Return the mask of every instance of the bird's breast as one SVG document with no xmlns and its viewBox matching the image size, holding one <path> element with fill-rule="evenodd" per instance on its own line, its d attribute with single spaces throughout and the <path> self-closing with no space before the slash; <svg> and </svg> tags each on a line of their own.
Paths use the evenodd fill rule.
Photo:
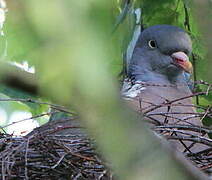
<svg viewBox="0 0 212 180">
<path fill-rule="evenodd" d="M 133 85 L 129 83 L 124 83 L 122 90 L 122 95 L 127 102 L 129 106 L 137 112 L 141 112 L 147 116 L 148 118 L 153 119 L 158 122 L 163 124 L 166 120 L 173 124 L 178 123 L 184 124 L 193 123 L 200 126 L 200 122 L 195 116 L 195 111 L 192 102 L 191 94 L 190 90 L 186 87 L 181 86 L 177 87 L 169 86 L 146 86 L 138 83 Z"/>
<path fill-rule="evenodd" d="M 188 138 L 195 136 L 199 137 L 200 133 L 187 130 L 178 130 L 178 127 L 184 126 L 189 127 L 198 126 L 198 127 L 202 126 L 200 119 L 197 114 L 194 107 L 196 107 L 192 104 L 191 91 L 186 87 L 171 87 L 149 86 L 142 86 L 142 84 L 134 84 L 126 83 L 123 87 L 122 91 L 122 95 L 126 101 L 129 106 L 138 113 L 142 113 L 145 120 L 149 122 L 151 128 L 157 130 L 157 127 L 164 126 L 170 126 L 174 129 L 168 131 L 164 130 L 160 130 L 160 134 L 162 134 L 169 139 L 176 148 L 181 152 L 185 152 L 189 149 L 193 152 L 198 152 L 208 148 L 199 144 L 192 145 L 192 142 L 186 141 L 186 140 L 182 142 L 178 140 L 179 137 Z M 176 138 L 173 140 L 174 136 Z"/>
</svg>

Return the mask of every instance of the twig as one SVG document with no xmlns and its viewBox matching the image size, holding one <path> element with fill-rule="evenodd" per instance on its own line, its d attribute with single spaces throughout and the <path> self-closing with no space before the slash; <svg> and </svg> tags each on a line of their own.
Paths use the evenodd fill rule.
<svg viewBox="0 0 212 180">
<path fill-rule="evenodd" d="M 200 95 L 203 95 L 207 92 L 196 92 L 198 93 L 194 93 L 194 94 L 179 98 L 168 102 L 167 103 L 163 103 L 152 108 L 144 112 L 144 114 L 146 114 L 161 107 L 169 105 L 178 101 L 179 101 L 189 98 Z"/>
<path fill-rule="evenodd" d="M 31 118 L 27 118 L 14 122 L 11 123 L 1 127 L 1 128 L 5 128 L 12 125 L 25 121 L 34 119 L 39 118 L 43 116 L 49 115 L 48 116 L 54 113 L 55 112 L 52 113 L 48 112 L 50 113 L 45 113 L 30 117 Z"/>
<path fill-rule="evenodd" d="M 26 143 L 25 156 L 25 179 L 28 180 L 29 179 L 28 175 L 28 171 L 27 168 L 28 164 L 27 159 L 28 159 L 27 154 L 28 154 L 29 142 L 30 138 L 28 138 Z"/>
<path fill-rule="evenodd" d="M 50 168 L 55 169 L 61 162 L 65 157 L 66 155 L 65 153 L 56 163 L 55 165 Z"/>
<path fill-rule="evenodd" d="M 189 130 L 202 133 L 203 132 L 208 133 L 212 133 L 212 129 L 210 129 L 203 127 L 192 125 L 193 126 L 186 125 L 182 125 L 176 124 L 178 125 L 166 125 L 153 127 L 156 129 L 165 129 L 169 128 L 173 129 L 173 128 L 185 130 Z"/>
<path fill-rule="evenodd" d="M 64 108 L 66 107 L 58 105 L 50 103 L 44 102 L 42 102 L 35 100 L 27 98 L 28 99 L 16 98 L 0 98 L 0 101 L 16 101 L 30 103 L 40 104 L 44 105 L 48 105 L 52 108 L 60 111 L 63 112 L 70 114 L 76 114 L 73 112 L 71 112 L 68 110 Z"/>
<path fill-rule="evenodd" d="M 182 139 L 181 140 L 194 142 L 204 144 L 209 146 L 212 147 L 212 140 L 204 137 L 196 136 L 193 135 L 193 137 L 177 136 L 165 136 L 167 139 L 178 140 Z"/>
</svg>

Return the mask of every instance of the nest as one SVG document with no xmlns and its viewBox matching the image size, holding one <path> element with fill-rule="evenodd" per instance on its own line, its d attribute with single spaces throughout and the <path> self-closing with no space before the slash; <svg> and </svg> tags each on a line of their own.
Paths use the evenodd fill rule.
<svg viewBox="0 0 212 180">
<path fill-rule="evenodd" d="M 158 131 L 163 132 L 164 136 L 169 140 L 173 140 L 178 141 L 183 144 L 184 144 L 185 141 L 190 142 L 193 144 L 197 143 L 205 147 L 204 150 L 199 151 L 194 153 L 189 149 L 193 146 L 187 147 L 186 146 L 187 151 L 185 152 L 186 151 L 183 152 L 186 157 L 196 165 L 199 169 L 203 171 L 207 174 L 211 174 L 212 172 L 212 140 L 207 137 L 207 133 L 211 132 L 212 131 L 207 128 L 203 127 L 198 127 L 190 125 L 166 125 L 154 127 L 155 131 Z M 194 136 L 193 132 L 198 133 L 198 136 L 196 133 Z M 175 133 L 179 133 L 176 136 Z"/>
<path fill-rule="evenodd" d="M 4 133 L 0 133 L 0 147 L 1 169 L 0 175 L 2 180 L 15 179 L 62 180 L 70 179 L 77 180 L 89 179 L 96 180 L 108 180 L 113 179 L 112 174 L 102 157 L 98 154 L 94 144 L 95 141 L 87 136 L 86 133 L 77 120 L 73 116 L 68 119 L 62 119 L 59 121 L 47 123 L 47 125 L 42 126 L 32 131 L 29 135 L 22 137 L 17 137 Z M 207 136 L 212 132 L 211 128 L 195 126 L 191 124 L 190 125 L 180 124 L 172 124 L 167 123 L 163 124 L 158 124 L 152 127 L 158 133 L 170 140 L 176 140 L 182 142 L 187 141 L 200 144 L 203 146 L 208 147 L 202 151 L 194 153 L 188 148 L 184 153 L 186 157 L 190 160 L 201 170 L 208 174 L 211 174 L 212 164 L 212 140 Z M 202 118 L 212 118 L 212 110 L 211 106 L 205 107 L 196 106 L 196 108 L 201 108 L 200 112 L 193 114 Z M 206 94 L 210 89 L 205 92 L 202 92 L 194 95 Z M 149 114 L 143 114 L 148 118 Z M 153 107 L 154 109 L 158 107 Z"/>
<path fill-rule="evenodd" d="M 205 106 L 190 104 L 182 104 L 181 101 L 195 96 L 198 103 L 200 95 L 206 96 L 205 97 L 209 96 L 212 90 L 212 85 L 203 81 L 199 81 L 194 84 L 196 88 L 194 91 L 198 91 L 190 95 L 162 103 L 158 105 L 152 105 L 147 108 L 146 112 L 142 110 L 144 116 L 150 124 L 154 124 L 155 125 L 150 127 L 156 132 L 164 137 L 170 141 L 174 142 L 183 147 L 181 151 L 185 156 L 188 159 L 196 165 L 199 169 L 207 174 L 212 175 L 212 130 L 211 126 L 212 118 L 212 106 L 210 105 Z M 184 112 L 176 112 L 169 111 L 171 107 L 192 108 L 196 111 Z M 197 121 L 201 121 L 203 125 L 197 125 L 192 122 L 193 118 Z M 168 111 L 159 112 L 159 114 L 156 110 L 162 108 L 166 108 Z M 159 117 L 163 117 L 164 121 L 163 122 L 159 121 Z M 198 145 L 198 151 L 193 148 L 196 145 Z M 172 119 L 171 123 L 167 120 Z"/>
<path fill-rule="evenodd" d="M 107 168 L 99 157 L 94 151 L 95 147 L 91 144 L 91 140 L 84 136 L 76 135 L 52 135 L 52 131 L 45 131 L 45 132 L 36 134 L 29 137 L 13 137 L 9 135 L 5 134 L 1 134 L 0 152 L 1 164 L 1 180 L 14 179 L 29 179 L 38 180 L 42 179 L 47 180 L 62 180 L 71 179 L 75 180 L 80 179 L 80 180 L 87 179 L 111 179 L 111 176 L 108 172 Z"/>
</svg>

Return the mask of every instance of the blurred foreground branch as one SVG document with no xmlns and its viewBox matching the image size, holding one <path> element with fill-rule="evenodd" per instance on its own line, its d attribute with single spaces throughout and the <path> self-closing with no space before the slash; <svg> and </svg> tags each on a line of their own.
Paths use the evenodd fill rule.
<svg viewBox="0 0 212 180">
<path fill-rule="evenodd" d="M 112 53 L 108 50 L 110 46 L 114 47 L 108 41 L 108 33 L 110 18 L 111 4 L 107 1 L 93 0 L 91 5 L 87 2 L 65 0 L 61 1 L 52 0 L 51 4 L 44 0 L 42 8 L 39 1 L 26 1 L 25 8 L 26 14 L 29 13 L 34 18 L 32 22 L 37 32 L 45 42 L 50 43 L 40 48 L 36 55 L 39 57 L 40 69 L 38 74 L 40 78 L 38 82 L 41 92 L 54 101 L 56 99 L 62 103 L 69 106 L 73 103 L 78 110 L 81 116 L 81 122 L 79 127 L 78 119 L 75 125 L 67 125 L 65 134 L 67 138 L 71 133 L 70 128 L 76 128 L 76 130 L 82 126 L 87 127 L 89 136 L 94 138 L 98 147 L 97 151 L 101 153 L 106 160 L 114 173 L 120 180 L 140 180 L 144 179 L 155 180 L 177 180 L 181 179 L 190 180 L 203 180 L 208 178 L 181 155 L 169 148 L 164 141 L 155 137 L 146 126 L 144 122 L 126 107 L 123 104 L 120 100 L 117 89 L 110 73 L 108 72 L 106 62 L 114 58 Z M 24 157 L 24 161 L 20 161 L 25 164 L 24 175 L 28 179 L 28 168 L 31 164 L 28 161 L 28 153 L 36 151 L 45 155 L 46 149 L 54 152 L 50 156 L 50 160 L 54 160 L 50 170 L 55 169 L 65 157 L 67 155 L 60 157 L 56 151 L 55 141 L 46 145 L 44 140 L 43 145 L 38 137 L 47 138 L 49 134 L 60 135 L 61 127 L 61 123 L 54 125 L 48 124 L 33 132 L 26 137 L 22 138 L 20 143 L 15 147 Z M 12 71 L 8 71 L 7 68 L 2 68 L 1 81 L 14 87 L 19 86 L 23 89 L 33 94 L 37 94 L 37 88 L 35 80 L 30 76 L 20 75 L 21 82 L 15 79 L 20 76 Z M 10 151 L 3 149 L 2 157 L 2 161 L 7 168 L 10 163 Z M 63 147 L 62 153 L 74 153 L 67 147 Z M 75 154 L 80 160 L 88 158 L 87 156 L 80 157 Z M 65 162 L 71 164 L 72 169 L 76 167 L 68 160 Z M 65 123 L 72 123 L 66 119 Z M 64 143 L 64 141 L 56 141 L 58 143 Z M 60 151 L 61 146 L 57 147 Z M 96 45 L 93 48 L 94 41 Z"/>
<path fill-rule="evenodd" d="M 0 64 L 0 83 L 9 87 L 26 92 L 32 95 L 38 95 L 38 86 L 36 78 L 34 74 L 30 73 L 27 72 L 13 65 L 7 63 L 3 61 L 1 61 Z"/>
</svg>

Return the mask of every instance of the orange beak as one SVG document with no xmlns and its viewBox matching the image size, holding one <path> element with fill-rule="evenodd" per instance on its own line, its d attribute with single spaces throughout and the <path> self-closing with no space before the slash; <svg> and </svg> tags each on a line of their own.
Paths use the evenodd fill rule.
<svg viewBox="0 0 212 180">
<path fill-rule="evenodd" d="M 172 59 L 173 57 L 174 64 L 180 67 L 186 72 L 191 74 L 193 71 L 193 67 L 190 61 L 189 62 L 189 58 L 184 52 L 178 51 L 180 52 L 176 52 L 171 55 Z"/>
</svg>

